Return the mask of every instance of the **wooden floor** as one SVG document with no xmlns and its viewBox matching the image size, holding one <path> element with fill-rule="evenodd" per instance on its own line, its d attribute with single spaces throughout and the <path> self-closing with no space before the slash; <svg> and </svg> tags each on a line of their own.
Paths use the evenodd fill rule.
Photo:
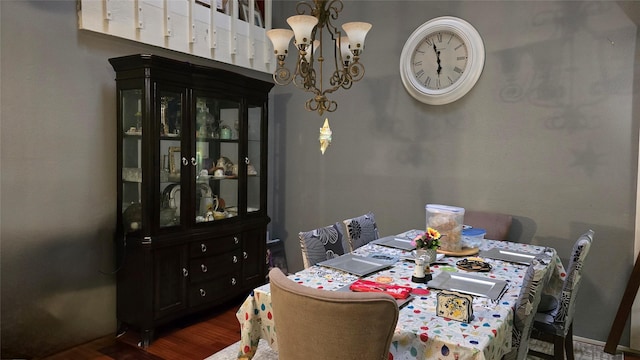
<svg viewBox="0 0 640 360">
<path fill-rule="evenodd" d="M 171 360 L 201 360 L 240 340 L 240 326 L 235 315 L 243 299 L 239 299 L 205 316 L 198 317 L 159 331 L 159 337 L 146 350 L 137 346 L 140 339 L 137 333 L 130 331 L 117 338 L 113 335 L 107 336 L 48 357 L 42 358 L 42 360 Z M 624 356 L 624 360 L 640 360 L 640 354 L 628 354 Z"/>
<path fill-rule="evenodd" d="M 159 330 L 159 336 L 146 350 L 137 346 L 140 338 L 138 333 L 130 331 L 116 338 L 115 334 L 104 337 L 48 357 L 42 358 L 42 360 L 179 360 L 201 360 L 240 340 L 240 328 L 239 323 L 235 315 L 242 301 L 235 301 L 209 314 L 188 320 L 183 323 Z"/>
</svg>

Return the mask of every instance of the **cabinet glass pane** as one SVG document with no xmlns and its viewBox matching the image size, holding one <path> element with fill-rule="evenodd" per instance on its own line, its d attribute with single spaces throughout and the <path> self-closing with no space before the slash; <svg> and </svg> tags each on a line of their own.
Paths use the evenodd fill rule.
<svg viewBox="0 0 640 360">
<path fill-rule="evenodd" d="M 156 168 L 159 169 L 159 174 L 155 177 L 155 181 L 159 181 L 160 197 L 160 201 L 159 224 L 161 228 L 166 227 L 179 225 L 181 213 L 181 189 L 180 187 L 182 155 L 181 146 L 182 110 L 182 98 L 180 92 L 164 91 L 160 91 L 160 116 L 157 118 L 158 124 L 160 143 L 160 154 Z"/>
<path fill-rule="evenodd" d="M 213 221 L 223 221 L 238 215 L 238 181 L 239 137 L 238 128 L 240 112 L 240 103 L 206 96 L 196 96 L 195 118 L 196 122 L 196 168 L 194 210 L 196 223 L 201 223 Z"/>
<path fill-rule="evenodd" d="M 261 153 L 262 115 L 262 107 L 248 107 L 248 154 L 247 177 L 247 212 L 249 213 L 260 210 L 261 186 L 260 188 L 262 173 L 260 166 Z"/>
<path fill-rule="evenodd" d="M 121 110 L 122 128 L 124 132 L 122 144 L 122 206 L 124 225 L 126 232 L 137 230 L 142 228 L 142 206 L 141 202 L 142 182 L 142 164 L 141 160 L 142 142 L 141 107 L 142 93 L 142 89 L 121 90 Z"/>
</svg>

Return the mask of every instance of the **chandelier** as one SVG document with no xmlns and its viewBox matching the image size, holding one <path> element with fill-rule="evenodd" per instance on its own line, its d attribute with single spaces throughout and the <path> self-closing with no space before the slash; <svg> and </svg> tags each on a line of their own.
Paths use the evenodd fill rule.
<svg viewBox="0 0 640 360">
<path fill-rule="evenodd" d="M 296 7 L 297 14 L 288 18 L 287 22 L 292 29 L 273 29 L 266 32 L 273 45 L 278 64 L 273 76 L 274 80 L 278 85 L 286 85 L 292 82 L 297 87 L 313 94 L 311 98 L 306 101 L 305 108 L 309 111 L 317 111 L 320 116 L 325 112 L 334 112 L 337 108 L 337 102 L 328 98 L 328 95 L 341 88 L 348 89 L 352 86 L 353 82 L 359 81 L 364 75 L 364 66 L 358 62 L 364 47 L 364 41 L 367 33 L 373 25 L 363 22 L 351 22 L 341 25 L 347 36 L 342 36 L 342 32 L 333 23 L 338 17 L 343 8 L 342 0 L 312 0 L 314 3 L 304 2 L 299 2 Z M 329 86 L 324 86 L 323 67 L 325 59 L 323 55 L 323 35 L 325 28 L 328 32 L 333 50 L 334 65 L 327 77 Z M 294 43 L 298 51 L 294 73 L 284 66 L 291 37 L 295 37 Z M 308 10 L 311 15 L 305 15 Z"/>
</svg>

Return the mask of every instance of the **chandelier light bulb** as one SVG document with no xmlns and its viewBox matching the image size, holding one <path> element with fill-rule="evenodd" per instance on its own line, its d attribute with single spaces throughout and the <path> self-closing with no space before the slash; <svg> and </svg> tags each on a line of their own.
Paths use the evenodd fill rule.
<svg viewBox="0 0 640 360">
<path fill-rule="evenodd" d="M 342 25 L 343 30 L 346 32 L 350 42 L 351 50 L 355 55 L 357 50 L 359 54 L 363 51 L 365 39 L 367 33 L 372 27 L 371 23 L 361 22 L 350 22 Z"/>
<path fill-rule="evenodd" d="M 314 40 L 312 50 L 314 54 L 316 53 L 321 44 L 319 40 Z M 311 60 L 311 50 L 310 50 L 305 53 L 305 58 L 307 62 L 310 62 Z"/>
<path fill-rule="evenodd" d="M 348 65 L 352 60 L 352 56 L 353 56 L 349 47 L 349 38 L 346 36 L 341 36 L 339 44 L 337 41 L 336 46 L 340 48 L 339 49 L 341 53 L 343 62 L 347 64 Z"/>
<path fill-rule="evenodd" d="M 293 30 L 285 29 L 273 29 L 266 32 L 267 37 L 270 39 L 274 47 L 274 52 L 276 56 L 281 55 L 287 56 L 288 52 L 288 49 L 290 41 L 294 34 Z"/>
<path fill-rule="evenodd" d="M 299 48 L 304 45 L 309 45 L 311 42 L 311 37 L 313 29 L 317 25 L 318 21 L 316 17 L 308 15 L 295 15 L 288 18 L 287 22 L 294 32 L 296 44 Z"/>
</svg>

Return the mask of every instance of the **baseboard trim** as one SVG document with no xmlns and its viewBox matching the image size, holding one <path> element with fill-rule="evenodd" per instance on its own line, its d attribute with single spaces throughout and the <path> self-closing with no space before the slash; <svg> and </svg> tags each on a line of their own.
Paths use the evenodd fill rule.
<svg viewBox="0 0 640 360">
<path fill-rule="evenodd" d="M 606 344 L 606 342 L 601 341 L 582 337 L 573 335 L 573 340 L 578 341 L 598 346 L 604 347 Z M 625 352 L 636 354 L 640 354 L 640 350 L 627 347 L 628 346 L 617 345 L 616 349 L 616 353 Z"/>
</svg>

